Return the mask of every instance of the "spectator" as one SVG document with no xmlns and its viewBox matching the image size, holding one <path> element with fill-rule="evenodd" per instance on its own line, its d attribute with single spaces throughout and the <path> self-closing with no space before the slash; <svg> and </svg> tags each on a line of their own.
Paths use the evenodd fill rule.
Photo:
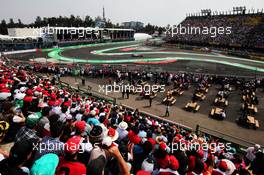
<svg viewBox="0 0 264 175">
<path fill-rule="evenodd" d="M 169 117 L 170 115 L 169 109 L 169 107 L 170 109 L 169 104 L 167 104 L 166 107 L 165 117 Z"/>
<path fill-rule="evenodd" d="M 59 116 L 55 114 L 55 115 L 50 116 L 49 121 L 50 119 L 50 130 L 51 136 L 45 136 L 41 141 L 37 150 L 36 151 L 35 157 L 34 159 L 36 160 L 40 158 L 42 156 L 49 153 L 53 153 L 59 156 L 63 156 L 64 155 L 63 146 L 63 142 L 62 142 L 59 140 L 65 126 L 65 125 L 63 122 L 59 121 Z"/>
<path fill-rule="evenodd" d="M 245 157 L 246 159 L 245 160 L 246 164 L 248 164 L 253 161 L 256 157 L 256 154 L 260 148 L 260 145 L 256 144 L 254 145 L 256 146 L 247 148 Z"/>
<path fill-rule="evenodd" d="M 62 174 L 75 175 L 79 175 L 86 174 L 86 169 L 85 165 L 77 161 L 77 155 L 80 150 L 85 148 L 81 148 L 81 144 L 83 139 L 79 136 L 74 136 L 68 140 L 65 145 L 65 155 L 63 160 L 60 160 L 60 164 L 58 166 L 58 174 Z"/>
<path fill-rule="evenodd" d="M 9 157 L 5 159 L 0 162 L 0 174 L 5 175 L 27 175 L 29 170 L 26 168 L 21 168 L 26 161 L 28 160 L 31 155 L 33 147 L 32 142 L 28 141 L 22 141 L 16 144 L 11 148 Z"/>
<path fill-rule="evenodd" d="M 37 135 L 37 133 L 35 129 L 37 123 L 41 117 L 41 113 L 39 112 L 32 114 L 27 117 L 26 122 L 26 126 L 23 126 L 18 132 L 15 138 L 15 143 L 28 140 L 33 140 L 33 139 L 37 142 L 41 141 L 40 140 L 40 139 Z"/>
<path fill-rule="evenodd" d="M 48 175 L 55 174 L 56 168 L 59 162 L 59 158 L 56 154 L 52 154 L 50 153 L 45 155 L 44 155 L 39 158 L 39 159 L 35 161 L 30 171 L 30 174 L 33 175 Z"/>
</svg>

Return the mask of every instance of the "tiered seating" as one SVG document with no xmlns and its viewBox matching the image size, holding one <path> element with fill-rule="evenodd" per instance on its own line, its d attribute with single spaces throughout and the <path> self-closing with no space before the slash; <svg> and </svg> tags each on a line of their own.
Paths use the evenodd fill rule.
<svg viewBox="0 0 264 175">
<path fill-rule="evenodd" d="M 209 29 L 211 26 L 218 27 L 231 27 L 231 34 L 218 34 L 214 37 L 210 34 L 197 34 L 194 32 L 186 34 L 179 32 L 170 38 L 170 42 L 194 44 L 198 44 L 219 45 L 228 47 L 229 46 L 242 47 L 259 48 L 263 48 L 264 46 L 263 42 L 264 38 L 263 30 L 264 22 L 264 14 L 247 14 L 243 15 L 241 14 L 239 15 L 232 15 L 208 16 L 192 17 L 188 17 L 183 21 L 182 21 L 180 25 L 187 28 L 189 27 L 198 28 L 208 27 Z"/>
</svg>

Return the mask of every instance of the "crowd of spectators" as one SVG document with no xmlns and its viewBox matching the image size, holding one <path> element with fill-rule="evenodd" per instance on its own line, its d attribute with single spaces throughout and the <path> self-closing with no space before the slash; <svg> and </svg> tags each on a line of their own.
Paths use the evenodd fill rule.
<svg viewBox="0 0 264 175">
<path fill-rule="evenodd" d="M 209 28 L 216 27 L 217 31 L 221 26 L 226 30 L 228 26 L 231 32 L 216 32 L 216 36 L 214 33 L 216 31 L 201 33 L 195 32 L 195 29 L 192 30 L 192 32 L 180 33 L 180 31 L 172 36 L 171 41 L 178 42 L 186 43 L 203 44 L 224 46 L 230 46 L 252 48 L 262 48 L 264 47 L 263 43 L 264 39 L 263 31 L 264 23 L 264 14 L 246 14 L 244 15 L 229 15 L 207 16 L 199 16 L 188 17 L 182 22 L 179 24 L 183 27 L 189 28 L 190 32 L 192 27 L 194 28 L 199 27 L 201 30 L 204 27 Z"/>
<path fill-rule="evenodd" d="M 193 132 L 170 123 L 141 114 L 138 110 L 128 110 L 121 105 L 110 104 L 103 99 L 96 99 L 90 96 L 74 92 L 67 88 L 60 86 L 54 78 L 43 76 L 37 76 L 33 71 L 27 71 L 23 65 L 15 66 L 8 65 L 2 60 L 0 66 L 0 144 L 14 143 L 10 150 L 0 149 L 0 174 L 5 175 L 51 175 L 56 174 L 81 175 L 85 174 L 90 175 L 126 175 L 130 174 L 141 175 L 186 175 L 202 174 L 207 175 L 226 175 L 237 174 L 241 175 L 254 174 L 260 175 L 264 173 L 264 152 L 260 145 L 256 145 L 247 149 L 246 154 L 242 154 L 232 145 L 210 136 L 198 135 Z M 139 76 L 149 76 L 149 73 L 139 73 Z M 160 77 L 170 77 L 168 72 Z"/>
</svg>

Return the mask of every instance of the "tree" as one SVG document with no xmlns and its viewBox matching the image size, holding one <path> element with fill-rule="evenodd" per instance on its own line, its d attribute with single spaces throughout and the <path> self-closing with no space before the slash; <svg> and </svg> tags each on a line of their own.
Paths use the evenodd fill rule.
<svg viewBox="0 0 264 175">
<path fill-rule="evenodd" d="M 14 28 L 15 26 L 15 24 L 13 18 L 11 18 L 10 17 L 9 22 L 7 26 L 9 28 Z"/>
<path fill-rule="evenodd" d="M 0 34 L 7 35 L 8 34 L 6 21 L 4 19 L 1 21 L 0 28 Z"/>
<path fill-rule="evenodd" d="M 21 28 L 25 26 L 24 25 L 21 21 L 21 19 L 18 19 L 18 22 L 17 27 Z"/>
<path fill-rule="evenodd" d="M 72 27 L 73 25 L 74 27 L 75 21 L 75 17 L 72 13 L 72 15 L 70 15 L 70 17 L 69 21 Z M 69 27 L 69 26 L 68 25 L 68 27 Z"/>
<path fill-rule="evenodd" d="M 153 34 L 155 31 L 155 26 L 150 24 L 149 22 L 142 30 L 144 32 L 149 34 Z M 141 30 L 140 29 L 140 31 L 141 31 Z"/>
<path fill-rule="evenodd" d="M 77 16 L 75 20 L 74 26 L 76 27 L 80 27 L 83 26 L 83 22 L 80 16 Z"/>
<path fill-rule="evenodd" d="M 158 28 L 159 35 L 161 35 L 165 30 L 165 28 L 161 27 Z"/>
<path fill-rule="evenodd" d="M 105 27 L 108 28 L 113 28 L 114 26 L 112 22 L 111 22 L 109 18 L 106 22 Z"/>
<path fill-rule="evenodd" d="M 35 20 L 34 26 L 37 27 L 41 27 L 42 25 L 42 20 L 40 16 L 37 16 Z"/>
<path fill-rule="evenodd" d="M 95 23 L 96 24 L 100 27 L 113 28 L 118 28 L 122 27 L 119 23 L 113 24 L 109 18 L 105 22 L 103 18 L 99 16 L 93 19 L 91 16 L 88 15 L 87 14 L 83 20 L 80 16 L 74 16 L 72 13 L 70 16 L 48 17 L 43 17 L 37 16 L 34 22 L 29 24 L 23 24 L 20 18 L 17 23 L 14 23 L 14 20 L 10 17 L 8 25 L 5 20 L 2 20 L 1 24 L 0 25 L 0 33 L 3 34 L 7 34 L 7 28 L 20 27 L 42 27 L 50 25 L 50 26 L 77 27 L 95 27 Z M 150 23 L 145 26 L 146 27 L 136 26 L 136 29 L 135 27 L 136 32 L 143 32 L 145 33 L 152 34 L 156 31 L 158 31 L 160 35 L 164 30 L 165 32 L 165 28 L 160 27 L 153 25 L 150 24 Z"/>
<path fill-rule="evenodd" d="M 87 27 L 94 27 L 95 24 L 92 18 L 91 17 L 87 15 L 84 20 L 84 26 Z"/>
<path fill-rule="evenodd" d="M 48 24 L 48 18 L 44 17 L 42 22 L 42 26 L 47 26 Z"/>
</svg>

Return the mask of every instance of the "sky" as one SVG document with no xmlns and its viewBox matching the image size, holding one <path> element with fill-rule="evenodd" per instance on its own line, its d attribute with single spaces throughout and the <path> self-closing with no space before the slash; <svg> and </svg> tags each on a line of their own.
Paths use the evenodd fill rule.
<svg viewBox="0 0 264 175">
<path fill-rule="evenodd" d="M 20 18 L 23 23 L 30 23 L 34 21 L 37 16 L 45 17 L 60 16 L 70 16 L 71 14 L 78 15 L 82 18 L 86 15 L 93 17 L 102 16 L 102 8 L 105 7 L 106 18 L 108 18 L 115 23 L 121 23 L 127 21 L 140 21 L 146 24 L 149 23 L 160 26 L 165 26 L 168 24 L 173 25 L 178 24 L 185 18 L 187 13 L 191 13 L 200 12 L 201 9 L 210 9 L 213 11 L 225 11 L 232 10 L 233 7 L 241 6 L 245 6 L 249 9 L 260 9 L 264 8 L 264 0 L 0 0 L 0 20 L 5 19 L 8 21 L 12 17 L 15 21 Z"/>
</svg>

